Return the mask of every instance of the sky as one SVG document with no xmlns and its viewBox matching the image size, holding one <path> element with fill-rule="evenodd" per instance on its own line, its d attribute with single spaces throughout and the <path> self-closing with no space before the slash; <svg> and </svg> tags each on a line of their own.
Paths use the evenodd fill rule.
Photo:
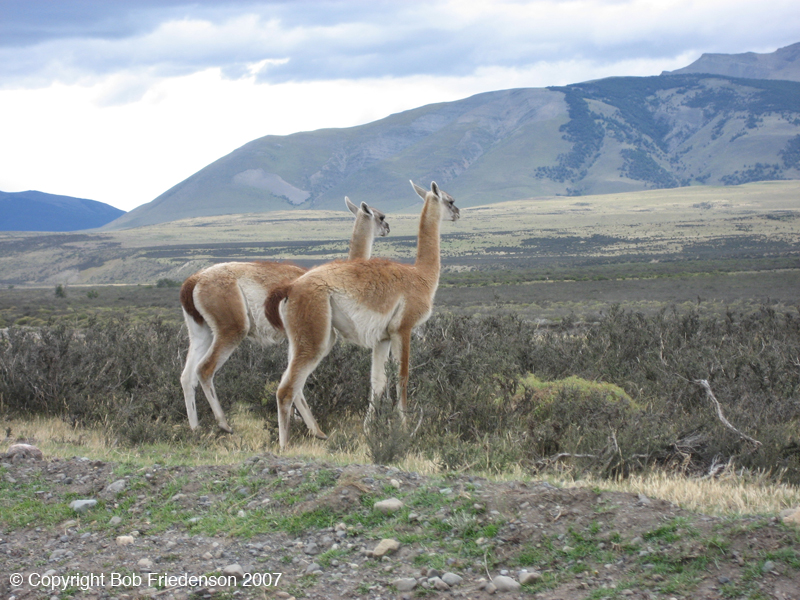
<svg viewBox="0 0 800 600">
<path fill-rule="evenodd" d="M 478 93 L 512 88 L 563 85 L 611 76 L 649 76 L 688 65 L 705 53 L 769 52 L 800 41 L 800 3 L 795 0 L 366 0 L 266 0 L 0 0 L 0 192 L 37 191 L 102 201 L 126 211 L 150 201 L 215 160 L 261 136 L 355 126 L 427 104 L 461 99 Z"/>
</svg>

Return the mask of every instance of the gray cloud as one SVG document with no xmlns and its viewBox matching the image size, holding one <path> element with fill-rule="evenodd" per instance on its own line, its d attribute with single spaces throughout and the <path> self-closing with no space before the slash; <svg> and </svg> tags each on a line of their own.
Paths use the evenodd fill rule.
<svg viewBox="0 0 800 600">
<path fill-rule="evenodd" d="M 541 62 L 588 61 L 605 64 L 634 59 L 668 59 L 688 53 L 768 51 L 800 40 L 800 12 L 789 2 L 778 1 L 768 12 L 757 1 L 692 3 L 675 0 L 670 11 L 623 0 L 568 3 L 558 1 L 487 3 L 493 9 L 475 16 L 476 4 L 435 2 L 345 1 L 321 0 L 256 2 L 217 0 L 68 0 L 4 0 L 0 5 L 0 84 L 4 87 L 42 86 L 58 80 L 72 84 L 124 70 L 147 79 L 192 73 L 210 67 L 220 68 L 227 78 L 256 75 L 258 81 L 271 82 L 420 75 L 469 75 L 482 67 L 520 68 Z M 272 60 L 255 73 L 254 66 L 264 60 Z"/>
</svg>

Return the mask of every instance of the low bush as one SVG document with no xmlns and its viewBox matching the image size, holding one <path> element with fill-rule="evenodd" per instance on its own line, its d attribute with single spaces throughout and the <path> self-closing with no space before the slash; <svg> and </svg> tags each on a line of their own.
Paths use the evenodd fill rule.
<svg viewBox="0 0 800 600">
<path fill-rule="evenodd" d="M 365 436 L 361 424 L 369 400 L 370 351 L 340 342 L 307 381 L 305 396 L 322 429 L 334 435 L 336 447 L 348 447 L 354 439 L 365 439 L 375 462 L 394 462 L 410 451 L 425 453 L 450 469 L 477 469 L 501 472 L 517 464 L 534 471 L 562 465 L 620 476 L 656 463 L 690 473 L 706 473 L 717 465 L 730 463 L 800 482 L 800 320 L 795 312 L 778 312 L 766 306 L 757 312 L 704 315 L 697 310 L 661 312 L 653 317 L 614 309 L 596 325 L 578 330 L 566 322 L 559 328 L 545 329 L 513 315 L 471 317 L 441 314 L 434 317 L 413 337 L 408 430 L 398 427 L 399 419 L 383 406 Z M 112 439 L 127 444 L 178 439 L 189 434 L 179 379 L 188 343 L 183 327 L 156 320 L 135 322 L 122 315 L 75 330 L 59 325 L 31 329 L 11 327 L 0 341 L 0 412 L 11 415 L 48 414 L 81 424 L 103 425 Z M 229 411 L 235 399 L 275 426 L 274 390 L 286 365 L 286 344 L 264 348 L 244 342 L 219 372 L 215 383 L 224 408 Z M 198 410 L 204 427 L 215 427 L 211 413 L 198 388 Z"/>
</svg>

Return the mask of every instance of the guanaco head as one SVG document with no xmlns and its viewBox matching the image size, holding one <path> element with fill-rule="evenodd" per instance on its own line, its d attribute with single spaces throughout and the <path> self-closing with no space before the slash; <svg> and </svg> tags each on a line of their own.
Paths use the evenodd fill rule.
<svg viewBox="0 0 800 600">
<path fill-rule="evenodd" d="M 455 205 L 455 199 L 449 194 L 439 188 L 435 181 L 431 183 L 431 190 L 427 191 L 416 184 L 412 181 L 410 181 L 415 191 L 423 200 L 427 200 L 428 194 L 433 194 L 442 208 L 441 219 L 444 220 L 457 221 L 460 217 L 460 210 Z"/>
<path fill-rule="evenodd" d="M 350 201 L 349 197 L 345 197 L 345 203 L 349 210 L 355 215 L 357 219 L 362 218 L 369 218 L 372 225 L 375 238 L 378 236 L 384 237 L 390 233 L 390 228 L 388 223 L 385 219 L 385 214 L 373 207 L 369 206 L 364 202 L 358 207 Z"/>
</svg>

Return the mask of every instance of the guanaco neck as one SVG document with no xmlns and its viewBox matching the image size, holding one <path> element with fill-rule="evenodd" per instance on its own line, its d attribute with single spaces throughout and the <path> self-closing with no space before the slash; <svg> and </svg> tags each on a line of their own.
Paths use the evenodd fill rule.
<svg viewBox="0 0 800 600">
<path fill-rule="evenodd" d="M 372 230 L 373 229 L 372 218 L 360 211 L 355 220 L 354 226 L 350 242 L 348 260 L 361 259 L 366 259 L 370 258 L 374 238 Z"/>
<path fill-rule="evenodd" d="M 417 253 L 415 267 L 425 275 L 433 279 L 437 284 L 441 266 L 440 261 L 440 234 L 441 208 L 439 202 L 429 193 L 422 210 L 419 227 Z"/>
</svg>

